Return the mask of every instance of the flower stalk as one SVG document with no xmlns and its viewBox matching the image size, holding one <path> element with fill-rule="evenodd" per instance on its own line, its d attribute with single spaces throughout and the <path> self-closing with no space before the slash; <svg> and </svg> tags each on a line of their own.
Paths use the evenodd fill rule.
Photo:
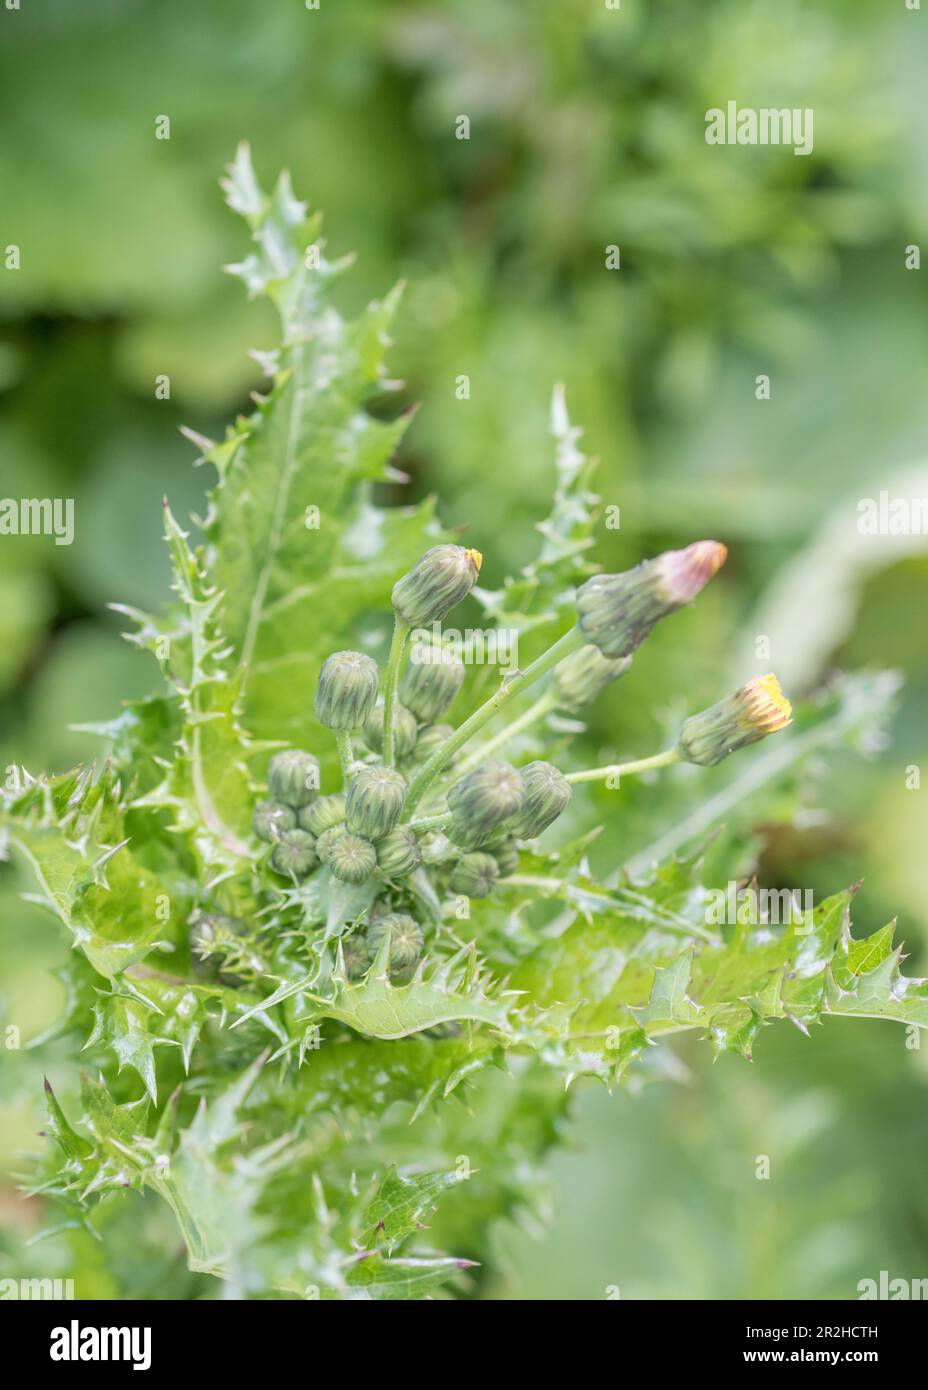
<svg viewBox="0 0 928 1390">
<path fill-rule="evenodd" d="M 410 627 L 397 615 L 395 622 L 384 686 L 384 710 L 383 753 L 385 766 L 391 767 L 395 765 L 395 746 L 394 713 L 396 695 L 403 655 L 410 632 Z"/>
<path fill-rule="evenodd" d="M 532 685 L 569 654 L 584 645 L 586 640 L 576 625 L 554 643 L 523 671 L 517 671 L 503 681 L 495 693 L 487 699 L 423 765 L 410 784 L 406 799 L 405 814 L 407 819 L 456 753 L 519 693 Z"/>
</svg>

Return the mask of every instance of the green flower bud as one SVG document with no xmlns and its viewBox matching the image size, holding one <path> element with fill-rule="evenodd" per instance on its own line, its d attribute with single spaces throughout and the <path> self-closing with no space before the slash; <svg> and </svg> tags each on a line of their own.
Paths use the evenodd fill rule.
<svg viewBox="0 0 928 1390">
<path fill-rule="evenodd" d="M 423 762 L 446 743 L 455 730 L 448 724 L 441 723 L 425 726 L 419 729 L 415 746 L 412 752 L 412 758 L 417 763 Z"/>
<path fill-rule="evenodd" d="M 352 730 L 362 727 L 376 700 L 380 682 L 380 674 L 376 663 L 367 655 L 353 651 L 340 651 L 329 656 L 321 669 L 314 701 L 314 708 L 317 719 L 328 728 L 335 730 Z"/>
<path fill-rule="evenodd" d="M 614 575 L 596 575 L 581 586 L 577 594 L 578 625 L 586 639 L 608 658 L 617 659 L 630 655 L 649 634 L 658 621 L 694 599 L 722 565 L 727 555 L 726 547 L 715 541 L 701 541 L 679 551 L 669 551 L 641 563 L 632 570 Z"/>
<path fill-rule="evenodd" d="M 410 916 L 399 912 L 380 917 L 368 927 L 366 935 L 369 958 L 374 961 L 385 939 L 389 938 L 389 970 L 391 975 L 410 971 L 422 954 L 424 940 L 420 925 Z"/>
<path fill-rule="evenodd" d="M 278 873 L 304 879 L 317 865 L 314 836 L 303 830 L 295 829 L 282 832 L 275 844 L 270 857 L 270 865 Z"/>
<path fill-rule="evenodd" d="M 413 568 L 395 584 L 392 593 L 393 608 L 399 620 L 411 628 L 420 627 L 440 620 L 470 592 L 476 582 L 482 563 L 481 552 L 451 544 L 443 544 L 432 548 L 423 555 Z"/>
<path fill-rule="evenodd" d="M 491 854 L 498 864 L 500 877 L 504 878 L 516 872 L 520 864 L 520 855 L 518 847 L 514 839 L 507 837 L 487 847 L 487 852 Z"/>
<path fill-rule="evenodd" d="M 449 881 L 452 892 L 465 895 L 472 898 L 480 898 L 489 896 L 500 876 L 500 869 L 496 860 L 491 854 L 482 852 L 472 852 L 463 856 L 454 867 Z"/>
<path fill-rule="evenodd" d="M 734 694 L 684 721 L 679 741 L 680 754 L 687 761 L 704 766 L 713 766 L 733 752 L 783 728 L 791 722 L 792 712 L 790 702 L 784 695 L 774 674 L 769 674 L 751 680 Z"/>
<path fill-rule="evenodd" d="M 444 863 L 458 857 L 458 852 L 444 833 L 432 831 L 425 834 L 420 841 L 420 847 L 423 863 L 430 865 Z"/>
<path fill-rule="evenodd" d="M 415 745 L 417 736 L 417 722 L 413 714 L 399 703 L 394 703 L 394 745 L 397 758 L 402 759 L 409 755 Z M 378 700 L 364 724 L 363 737 L 367 747 L 378 753 L 383 753 L 384 709 L 383 701 Z"/>
<path fill-rule="evenodd" d="M 452 786 L 447 795 L 447 802 L 453 818 L 447 830 L 448 837 L 462 849 L 472 849 L 486 842 L 497 828 L 520 811 L 524 794 L 522 781 L 518 772 L 506 762 L 491 760 L 480 765 Z"/>
<path fill-rule="evenodd" d="M 377 865 L 376 851 L 371 843 L 367 840 L 347 832 L 335 838 L 328 852 L 328 865 L 333 875 L 342 881 L 357 885 L 366 881 L 374 871 Z"/>
<path fill-rule="evenodd" d="M 339 944 L 346 977 L 350 980 L 356 980 L 366 974 L 370 966 L 370 960 L 366 941 L 362 933 L 356 932 L 349 936 L 341 939 Z"/>
<path fill-rule="evenodd" d="M 240 955 L 242 948 L 242 940 L 247 934 L 246 924 L 241 919 L 221 914 L 201 914 L 190 924 L 189 939 L 191 961 L 195 975 L 215 979 L 231 988 L 236 988 L 245 983 L 244 977 L 233 970 L 224 970 L 220 968 L 221 959 Z"/>
<path fill-rule="evenodd" d="M 387 834 L 395 825 L 402 811 L 406 793 L 406 783 L 401 774 L 394 769 L 380 765 L 361 767 L 351 779 L 346 796 L 346 823 L 349 831 L 376 840 Z"/>
<path fill-rule="evenodd" d="M 409 661 L 399 683 L 399 699 L 422 723 L 431 724 L 445 715 L 459 692 L 465 675 L 465 668 L 457 656 L 447 647 L 430 640 L 426 642 L 414 641 L 410 650 Z"/>
<path fill-rule="evenodd" d="M 552 689 L 560 707 L 572 710 L 581 708 L 593 702 L 608 685 L 626 673 L 632 664 L 631 656 L 612 659 L 604 656 L 595 645 L 586 645 L 567 657 L 556 666 L 553 677 Z"/>
<path fill-rule="evenodd" d="M 311 754 L 300 750 L 286 750 L 273 755 L 268 767 L 267 780 L 271 799 L 284 803 L 294 808 L 300 808 L 308 804 L 316 796 L 320 783 L 320 772 L 318 760 Z"/>
<path fill-rule="evenodd" d="M 398 825 L 377 842 L 376 849 L 378 866 L 384 877 L 391 878 L 403 877 L 415 871 L 421 863 L 421 853 L 416 835 L 406 826 Z"/>
<path fill-rule="evenodd" d="M 259 839 L 272 843 L 283 830 L 290 830 L 297 827 L 297 812 L 285 803 L 272 801 L 262 801 L 256 805 L 252 820 L 253 831 Z"/>
<path fill-rule="evenodd" d="M 535 761 L 520 769 L 523 791 L 523 799 L 520 811 L 508 824 L 507 828 L 513 836 L 522 839 L 532 839 L 539 835 L 555 821 L 569 804 L 571 797 L 571 787 L 561 772 L 549 762 Z"/>
<path fill-rule="evenodd" d="M 343 794 L 339 793 L 321 797 L 308 806 L 300 810 L 298 819 L 301 828 L 315 835 L 320 835 L 325 831 L 345 822 L 346 800 Z"/>
<path fill-rule="evenodd" d="M 206 963 L 211 956 L 215 954 L 220 947 L 232 937 L 242 937 L 246 931 L 246 925 L 241 919 L 221 914 L 200 914 L 189 926 L 189 942 L 191 958 L 195 968 Z"/>
<path fill-rule="evenodd" d="M 324 831 L 316 839 L 316 853 L 320 863 L 324 864 L 328 863 L 332 847 L 336 840 L 348 832 L 344 821 L 338 824 Z"/>
</svg>

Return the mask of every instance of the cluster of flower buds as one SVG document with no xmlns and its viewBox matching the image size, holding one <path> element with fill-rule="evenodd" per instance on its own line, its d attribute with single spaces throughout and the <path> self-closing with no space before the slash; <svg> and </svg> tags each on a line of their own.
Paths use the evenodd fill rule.
<svg viewBox="0 0 928 1390">
<path fill-rule="evenodd" d="M 549 761 L 537 760 L 518 768 L 496 757 L 470 761 L 455 780 L 453 756 L 464 740 L 445 719 L 464 682 L 464 666 L 433 629 L 427 640 L 416 637 L 404 669 L 401 660 L 409 629 L 438 623 L 474 587 L 480 568 L 480 553 L 454 545 L 439 545 L 430 550 L 392 589 L 397 633 L 386 678 L 371 657 L 355 651 L 334 652 L 321 667 L 314 703 L 316 718 L 337 735 L 345 785 L 340 792 L 321 795 L 319 762 L 311 753 L 295 749 L 275 753 L 267 769 L 268 798 L 257 805 L 253 818 L 254 835 L 270 845 L 269 864 L 279 874 L 298 881 L 318 869 L 349 885 L 378 884 L 367 926 L 357 926 L 340 940 L 340 955 L 349 978 L 362 976 L 388 945 L 386 957 L 391 979 L 409 979 L 423 951 L 423 929 L 408 910 L 419 900 L 412 890 L 419 875 L 433 901 L 448 893 L 481 899 L 518 871 L 522 844 L 543 834 L 566 812 L 571 799 L 571 782 L 593 780 L 612 768 L 565 775 Z M 581 710 L 629 670 L 634 652 L 658 621 L 692 600 L 725 562 L 726 548 L 716 541 L 703 541 L 643 562 L 627 573 L 592 577 L 577 590 L 577 626 L 566 655 L 545 665 L 553 674 L 540 707 Z M 710 767 L 729 754 L 787 725 L 792 712 L 773 675 L 755 678 L 730 697 L 685 721 L 676 748 L 627 766 L 635 771 L 679 759 Z M 497 698 L 468 719 L 467 733 L 487 722 L 502 702 Z M 385 739 L 385 710 L 391 710 L 392 739 Z M 416 805 L 427 790 L 424 813 L 417 818 Z"/>
</svg>

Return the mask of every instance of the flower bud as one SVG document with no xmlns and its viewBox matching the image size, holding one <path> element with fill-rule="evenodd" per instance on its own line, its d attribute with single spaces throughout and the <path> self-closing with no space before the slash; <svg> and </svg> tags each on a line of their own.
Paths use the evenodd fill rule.
<svg viewBox="0 0 928 1390">
<path fill-rule="evenodd" d="M 217 913 L 201 914 L 189 925 L 189 942 L 191 958 L 195 968 L 204 963 L 221 949 L 222 945 L 233 939 L 246 935 L 246 925 L 241 919 Z"/>
<path fill-rule="evenodd" d="M 350 936 L 341 939 L 339 944 L 346 977 L 350 980 L 356 980 L 366 974 L 370 966 L 370 960 L 366 941 L 362 933 L 356 932 Z"/>
<path fill-rule="evenodd" d="M 488 896 L 492 891 L 500 875 L 499 865 L 491 854 L 482 852 L 473 852 L 464 855 L 455 866 L 450 877 L 449 884 L 452 892 L 465 895 L 472 898 L 480 898 Z"/>
<path fill-rule="evenodd" d="M 291 830 L 297 827 L 297 813 L 292 807 L 281 802 L 271 801 L 262 801 L 256 805 L 252 820 L 253 831 L 260 840 L 274 842 L 283 830 Z"/>
<path fill-rule="evenodd" d="M 630 655 L 649 634 L 658 621 L 694 599 L 722 565 L 727 555 L 726 547 L 715 541 L 700 541 L 678 551 L 669 551 L 641 563 L 630 571 L 612 575 L 596 575 L 582 585 L 577 594 L 578 625 L 586 639 L 608 658 L 617 659 Z"/>
<path fill-rule="evenodd" d="M 267 780 L 271 800 L 282 802 L 296 809 L 303 807 L 315 798 L 320 782 L 320 772 L 318 760 L 310 753 L 293 749 L 276 753 L 271 759 L 268 767 Z"/>
<path fill-rule="evenodd" d="M 379 668 L 370 656 L 354 651 L 340 651 L 329 656 L 321 669 L 314 701 L 314 708 L 317 719 L 328 728 L 341 731 L 361 728 L 376 700 L 380 682 Z"/>
<path fill-rule="evenodd" d="M 417 736 L 417 723 L 413 714 L 401 704 L 395 702 L 393 711 L 394 721 L 394 745 L 397 758 L 404 759 L 414 748 Z M 363 732 L 364 741 L 370 749 L 378 753 L 383 753 L 384 715 L 384 706 L 382 701 L 378 700 L 365 721 Z"/>
<path fill-rule="evenodd" d="M 348 832 L 344 821 L 322 832 L 316 839 L 316 853 L 320 863 L 328 864 L 332 847 L 338 838 Z"/>
<path fill-rule="evenodd" d="M 278 873 L 304 879 L 316 866 L 318 861 L 315 849 L 315 838 L 309 833 L 300 829 L 284 830 L 276 841 L 270 857 L 270 865 Z"/>
<path fill-rule="evenodd" d="M 522 839 L 532 839 L 538 836 L 554 822 L 566 808 L 571 798 L 571 787 L 561 772 L 549 762 L 535 761 L 520 769 L 523 792 L 522 806 L 517 815 L 508 823 L 507 828 L 513 836 Z"/>
<path fill-rule="evenodd" d="M 731 696 L 686 720 L 681 730 L 679 745 L 681 756 L 687 761 L 704 766 L 714 766 L 731 753 L 787 726 L 792 720 L 792 707 L 782 691 L 775 675 L 769 674 L 750 680 Z"/>
<path fill-rule="evenodd" d="M 454 730 L 450 724 L 430 724 L 419 729 L 415 745 L 412 751 L 412 758 L 417 763 L 423 762 L 448 741 Z"/>
<path fill-rule="evenodd" d="M 346 797 L 339 793 L 320 797 L 310 805 L 301 809 L 298 817 L 300 827 L 314 835 L 320 835 L 325 831 L 341 824 L 345 821 L 346 807 Z"/>
<path fill-rule="evenodd" d="M 446 613 L 470 593 L 478 577 L 482 561 L 480 552 L 451 544 L 442 544 L 428 550 L 405 576 L 395 583 L 392 593 L 393 607 L 398 619 L 411 628 L 423 626 L 442 619 Z"/>
<path fill-rule="evenodd" d="M 520 863 L 520 854 L 515 839 L 507 837 L 488 845 L 487 850 L 497 862 L 500 877 L 505 878 L 518 871 Z"/>
<path fill-rule="evenodd" d="M 633 659 L 629 656 L 614 659 L 604 656 L 596 646 L 589 644 L 572 653 L 558 664 L 553 674 L 552 689 L 560 707 L 571 710 L 578 709 L 590 704 L 614 681 L 626 673 L 631 665 Z"/>
<path fill-rule="evenodd" d="M 411 916 L 401 913 L 391 913 L 376 919 L 368 928 L 366 934 L 369 958 L 373 962 L 382 946 L 385 938 L 389 938 L 389 970 L 391 975 L 407 972 L 416 964 L 422 953 L 424 942 L 423 933 L 418 923 Z"/>
<path fill-rule="evenodd" d="M 335 838 L 328 852 L 328 866 L 335 877 L 345 882 L 357 885 L 366 881 L 376 868 L 377 862 L 375 849 L 367 840 L 347 832 Z"/>
<path fill-rule="evenodd" d="M 447 712 L 461 688 L 465 672 L 462 662 L 449 648 L 430 640 L 426 642 L 414 642 L 410 652 L 410 657 L 399 684 L 399 699 L 422 723 L 429 724 L 441 719 Z"/>
<path fill-rule="evenodd" d="M 523 785 L 519 773 L 506 762 L 491 760 L 480 765 L 452 786 L 447 795 L 447 803 L 453 817 L 447 829 L 448 837 L 461 849 L 473 849 L 487 841 L 495 830 L 520 810 L 523 798 Z"/>
<path fill-rule="evenodd" d="M 401 774 L 394 769 L 380 765 L 361 766 L 351 779 L 346 796 L 346 823 L 349 831 L 373 840 L 379 839 L 394 827 L 402 810 L 406 793 L 406 783 Z"/>
<path fill-rule="evenodd" d="M 387 878 L 399 878 L 414 872 L 421 862 L 421 854 L 417 837 L 407 826 L 398 825 L 375 844 L 379 871 Z"/>
<path fill-rule="evenodd" d="M 221 962 L 230 956 L 241 958 L 242 941 L 247 935 L 247 927 L 242 919 L 221 914 L 201 914 L 190 924 L 189 939 L 191 962 L 195 974 L 219 981 L 230 988 L 238 988 L 247 982 L 238 971 L 221 968 Z"/>
</svg>

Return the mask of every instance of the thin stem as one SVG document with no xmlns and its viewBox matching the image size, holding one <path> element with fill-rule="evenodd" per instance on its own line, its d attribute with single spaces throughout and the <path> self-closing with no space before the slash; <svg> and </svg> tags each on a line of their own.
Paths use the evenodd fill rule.
<svg viewBox="0 0 928 1390">
<path fill-rule="evenodd" d="M 493 718 L 497 711 L 521 691 L 527 688 L 572 652 L 585 644 L 585 640 L 578 627 L 574 627 L 557 641 L 523 671 L 519 671 L 504 679 L 497 691 L 485 701 L 423 765 L 414 778 L 407 793 L 405 811 L 407 818 L 457 751 Z"/>
<path fill-rule="evenodd" d="M 336 742 L 342 773 L 343 781 L 346 787 L 349 779 L 349 771 L 354 761 L 353 750 L 349 730 L 336 730 Z"/>
<path fill-rule="evenodd" d="M 619 764 L 605 766 L 567 774 L 565 779 L 571 783 L 578 783 L 603 780 L 613 777 L 620 779 L 624 775 L 631 775 L 669 765 L 679 760 L 680 755 L 679 748 L 675 746 L 650 757 Z"/>
<path fill-rule="evenodd" d="M 383 755 L 385 766 L 394 767 L 395 759 L 394 716 L 396 689 L 399 677 L 403 654 L 410 631 L 409 627 L 396 617 L 384 687 Z"/>
<path fill-rule="evenodd" d="M 472 753 L 456 769 L 457 774 L 463 774 L 469 771 L 527 727 L 557 707 L 557 699 L 550 692 L 546 691 L 520 715 Z"/>
<path fill-rule="evenodd" d="M 409 821 L 409 828 L 416 831 L 434 830 L 432 831 L 442 830 L 451 823 L 452 815 L 449 811 L 437 814 L 422 817 Z"/>
</svg>

